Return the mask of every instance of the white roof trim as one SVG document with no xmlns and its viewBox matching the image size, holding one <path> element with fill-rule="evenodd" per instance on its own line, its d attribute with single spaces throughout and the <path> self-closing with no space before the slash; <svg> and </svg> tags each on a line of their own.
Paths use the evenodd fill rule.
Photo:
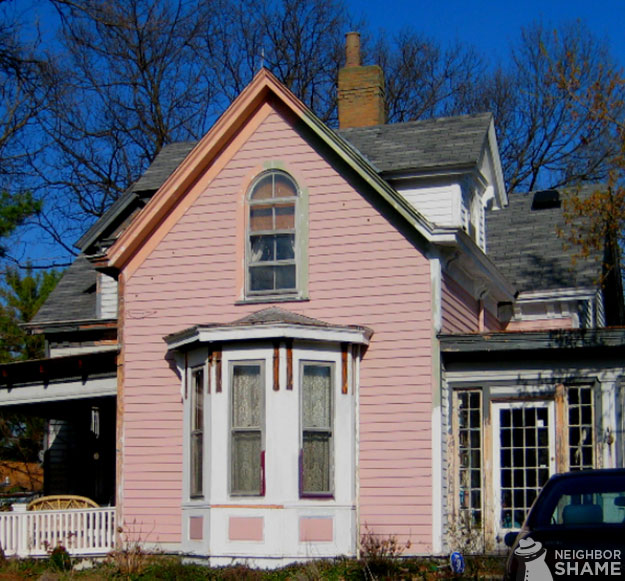
<svg viewBox="0 0 625 581">
<path fill-rule="evenodd" d="M 199 326 L 166 339 L 170 350 L 180 348 L 193 343 L 204 343 L 282 339 L 308 340 L 331 343 L 348 343 L 369 345 L 370 331 L 364 328 L 336 327 L 318 327 L 293 324 L 278 324 L 268 325 L 249 325 L 216 327 L 212 326 L 206 327 Z"/>
<path fill-rule="evenodd" d="M 597 295 L 598 291 L 597 287 L 573 287 L 569 288 L 562 288 L 550 290 L 530 291 L 520 292 L 517 298 L 517 303 L 540 302 L 556 300 L 575 300 L 593 298 Z"/>
</svg>

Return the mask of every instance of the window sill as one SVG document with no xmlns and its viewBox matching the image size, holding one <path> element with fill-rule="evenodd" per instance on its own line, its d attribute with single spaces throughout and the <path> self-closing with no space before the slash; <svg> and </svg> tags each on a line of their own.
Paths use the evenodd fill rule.
<svg viewBox="0 0 625 581">
<path fill-rule="evenodd" d="M 307 494 L 300 494 L 300 500 L 334 500 L 334 493 L 309 493 Z"/>
<path fill-rule="evenodd" d="M 295 295 L 274 295 L 252 296 L 236 301 L 235 305 L 255 304 L 270 303 L 293 302 L 306 302 L 310 300 L 307 296 L 302 296 L 294 294 Z"/>
</svg>

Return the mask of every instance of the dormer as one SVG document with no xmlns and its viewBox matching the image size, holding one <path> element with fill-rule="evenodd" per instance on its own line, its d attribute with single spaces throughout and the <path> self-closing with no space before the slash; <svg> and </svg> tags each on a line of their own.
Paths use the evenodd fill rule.
<svg viewBox="0 0 625 581">
<path fill-rule="evenodd" d="M 507 198 L 498 151 L 492 115 L 488 113 L 411 122 L 341 130 L 340 134 L 365 156 L 378 171 L 380 175 L 415 208 L 438 229 L 463 230 L 484 252 L 486 248 L 485 223 L 485 210 L 506 207 Z"/>
</svg>

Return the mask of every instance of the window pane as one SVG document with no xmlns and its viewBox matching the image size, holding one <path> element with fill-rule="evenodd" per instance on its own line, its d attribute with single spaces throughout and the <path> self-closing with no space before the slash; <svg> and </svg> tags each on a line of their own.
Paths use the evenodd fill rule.
<svg viewBox="0 0 625 581">
<path fill-rule="evenodd" d="M 302 396 L 303 400 L 302 405 L 303 426 L 306 428 L 329 428 L 331 424 L 331 366 L 309 365 L 304 365 L 303 372 Z"/>
<path fill-rule="evenodd" d="M 294 204 L 282 204 L 275 206 L 275 228 L 281 230 L 290 229 L 294 229 L 295 225 L 294 221 L 295 209 Z"/>
<path fill-rule="evenodd" d="M 250 267 L 250 289 L 253 291 L 257 291 L 274 290 L 274 267 Z"/>
<path fill-rule="evenodd" d="M 232 424 L 233 428 L 257 427 L 261 427 L 262 401 L 262 392 L 261 369 L 261 365 L 236 365 L 233 369 L 233 397 Z"/>
<path fill-rule="evenodd" d="M 331 492 L 330 481 L 330 451 L 331 437 L 329 433 L 309 432 L 304 432 L 303 437 L 303 442 L 302 491 L 306 493 L 326 493 Z"/>
<path fill-rule="evenodd" d="M 296 286 L 296 274 L 295 265 L 287 265 L 275 267 L 276 281 L 276 290 L 285 289 L 294 289 Z"/>
<path fill-rule="evenodd" d="M 253 191 L 250 197 L 255 200 L 260 199 L 267 199 L 272 197 L 273 184 L 272 175 L 267 175 L 260 180 L 255 186 Z"/>
<path fill-rule="evenodd" d="M 276 260 L 289 260 L 294 258 L 295 254 L 294 249 L 295 241 L 295 237 L 293 234 L 277 235 L 276 238 Z"/>
<path fill-rule="evenodd" d="M 267 206 L 263 205 L 261 206 L 252 206 L 250 209 L 250 229 L 254 232 L 258 231 L 273 230 L 273 220 L 272 218 L 273 210 L 272 206 Z"/>
<path fill-rule="evenodd" d="M 195 369 L 191 375 L 191 422 L 190 445 L 190 494 L 197 497 L 203 493 L 203 423 L 203 412 L 204 390 L 203 369 Z"/>
<path fill-rule="evenodd" d="M 291 179 L 281 174 L 274 174 L 275 179 L 274 186 L 274 195 L 276 198 L 291 197 L 296 196 L 296 192 L 295 187 Z"/>
<path fill-rule="evenodd" d="M 202 465 L 203 455 L 203 435 L 201 432 L 192 434 L 191 439 L 191 482 L 190 493 L 194 496 L 201 495 L 203 491 Z"/>
<path fill-rule="evenodd" d="M 233 493 L 259 494 L 261 490 L 261 431 L 233 432 L 232 443 L 232 458 L 231 489 Z"/>
<path fill-rule="evenodd" d="M 250 241 L 251 243 L 251 262 L 254 263 L 265 261 L 270 261 L 275 260 L 275 237 L 271 235 L 266 236 L 252 236 Z"/>
<path fill-rule="evenodd" d="M 193 373 L 193 399 L 192 430 L 203 430 L 203 370 L 198 370 Z"/>
</svg>

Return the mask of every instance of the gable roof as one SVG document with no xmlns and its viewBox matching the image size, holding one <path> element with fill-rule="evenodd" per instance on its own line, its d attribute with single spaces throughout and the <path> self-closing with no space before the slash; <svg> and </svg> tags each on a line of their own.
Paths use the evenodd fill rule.
<svg viewBox="0 0 625 581">
<path fill-rule="evenodd" d="M 337 132 L 357 154 L 367 159 L 371 166 L 379 173 L 387 172 L 472 167 L 479 163 L 482 150 L 492 119 L 491 113 L 478 114 L 393 124 L 373 127 L 344 129 Z M 196 142 L 178 142 L 165 145 L 145 172 L 109 210 L 101 220 L 119 211 L 120 201 L 129 199 L 138 192 L 143 194 L 156 192 L 198 143 Z"/>
<path fill-rule="evenodd" d="M 574 260 L 576 249 L 570 247 L 566 248 L 563 239 L 557 235 L 558 228 L 565 228 L 562 206 L 539 209 L 531 209 L 535 192 L 509 194 L 509 205 L 506 209 L 487 213 L 487 253 L 501 271 L 519 291 L 555 290 L 560 288 L 585 287 L 596 287 L 600 273 L 602 256 L 595 255 L 585 259 L 578 258 Z M 581 188 L 580 196 L 590 192 L 597 187 L 588 185 Z M 567 196 L 567 191 L 560 191 L 560 196 Z"/>
<path fill-rule="evenodd" d="M 425 171 L 454 168 L 469 168 L 479 165 L 492 120 L 492 113 L 482 113 L 472 115 L 451 117 L 339 130 L 339 134 L 353 145 L 381 173 L 413 171 Z"/>
<path fill-rule="evenodd" d="M 290 91 L 280 83 L 274 75 L 265 69 L 261 69 L 250 83 L 161 186 L 150 202 L 122 234 L 108 251 L 106 258 L 100 265 L 120 269 L 140 253 L 144 242 L 150 234 L 155 243 L 163 232 L 160 227 L 166 219 L 175 220 L 174 212 L 197 179 L 204 175 L 210 181 L 212 172 L 217 172 L 219 164 L 227 162 L 223 152 L 236 140 L 240 130 L 250 121 L 259 123 L 271 108 L 269 103 L 282 105 L 304 127 L 311 131 L 326 146 L 341 158 L 343 162 L 400 214 L 427 243 L 437 236 L 448 242 L 453 239 L 454 233 L 436 228 L 387 183 L 363 157 L 320 120 Z M 213 163 L 219 156 L 219 163 Z M 132 267 L 127 272 L 132 273 Z"/>
</svg>

